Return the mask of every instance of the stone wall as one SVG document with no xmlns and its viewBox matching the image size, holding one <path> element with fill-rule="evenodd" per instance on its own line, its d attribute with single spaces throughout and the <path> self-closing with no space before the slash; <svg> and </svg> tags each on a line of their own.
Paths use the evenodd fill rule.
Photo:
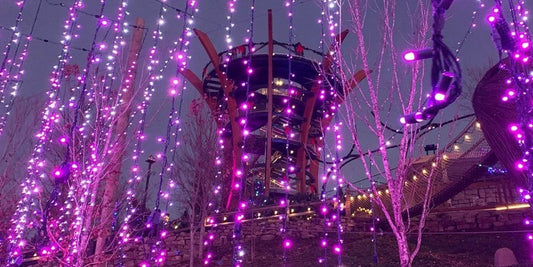
<svg viewBox="0 0 533 267">
<path fill-rule="evenodd" d="M 517 187 L 512 180 L 507 177 L 502 177 L 502 179 L 492 179 L 474 183 L 448 201 L 445 206 L 452 208 L 459 208 L 482 207 L 500 205 L 504 205 L 519 202 L 519 197 L 517 193 Z"/>
<path fill-rule="evenodd" d="M 480 210 L 435 212 L 430 214 L 426 221 L 425 231 L 429 232 L 486 231 L 505 229 L 514 229 L 522 227 L 524 219 L 531 216 L 530 209 L 494 210 Z M 248 247 L 253 239 L 257 242 L 279 240 L 281 239 L 280 231 L 281 221 L 276 219 L 263 219 L 265 220 L 248 221 L 243 224 L 243 242 L 245 246 L 245 250 L 250 251 Z M 170 232 L 163 244 L 167 253 L 165 266 L 188 266 L 189 259 L 190 236 L 188 231 L 182 230 L 176 230 Z M 298 219 L 291 218 L 288 224 L 288 236 L 295 240 L 316 240 L 324 235 L 323 219 L 315 218 L 307 219 L 303 217 Z M 217 227 L 215 231 L 216 238 L 213 244 L 219 255 L 225 255 L 217 260 L 219 264 L 231 266 L 233 224 L 225 224 Z M 342 217 L 341 221 L 345 232 L 368 232 L 370 228 L 370 221 L 366 219 Z M 133 247 L 128 249 L 126 266 L 139 266 L 150 246 L 146 244 Z M 334 227 L 329 230 L 334 233 Z M 198 248 L 197 242 L 194 250 Z"/>
<path fill-rule="evenodd" d="M 522 226 L 524 219 L 531 216 L 531 212 L 529 208 L 515 209 L 507 209 L 506 206 L 519 204 L 521 203 L 517 192 L 517 186 L 509 176 L 503 175 L 483 177 L 449 200 L 436 208 L 430 213 L 426 221 L 425 230 L 434 232 L 451 231 L 480 231 L 503 229 L 509 229 Z"/>
<path fill-rule="evenodd" d="M 527 209 L 505 210 L 482 210 L 460 211 L 436 212 L 430 214 L 426 220 L 425 229 L 431 232 L 446 232 L 469 231 L 485 231 L 507 229 L 521 228 L 525 219 L 531 217 L 531 212 L 528 207 Z"/>
<path fill-rule="evenodd" d="M 188 266 L 190 250 L 190 232 L 183 230 L 176 230 L 170 232 L 168 236 L 164 241 L 164 245 L 167 255 L 165 262 L 165 266 Z M 242 240 L 245 245 L 245 250 L 249 250 L 247 247 L 251 240 L 262 241 L 269 241 L 281 238 L 280 232 L 281 220 L 272 218 L 267 219 L 243 222 L 242 231 Z M 295 240 L 316 239 L 323 236 L 324 232 L 324 227 L 323 220 L 319 218 L 295 217 L 291 217 L 287 227 L 288 236 Z M 225 266 L 231 266 L 233 224 L 226 224 L 215 227 L 215 234 L 216 238 L 213 244 L 221 255 L 220 251 L 224 251 L 224 256 L 220 259 L 216 259 Z M 139 266 L 144 257 L 145 253 L 149 251 L 150 244 L 138 244 L 127 249 L 126 256 L 128 260 L 124 263 L 128 267 Z M 342 216 L 341 221 L 344 231 L 357 232 L 368 231 L 371 223 L 367 220 L 357 220 Z M 334 226 L 328 230 L 332 233 L 336 230 Z M 196 239 L 195 246 L 195 251 L 199 247 Z"/>
<path fill-rule="evenodd" d="M 425 226 L 427 232 L 487 231 L 503 229 L 514 229 L 522 227 L 525 218 L 531 217 L 531 212 L 529 208 L 523 209 L 515 209 L 497 210 L 498 207 L 519 203 L 515 184 L 509 179 L 484 179 L 471 185 L 465 190 L 435 209 L 428 215 Z M 271 241 L 275 243 L 281 238 L 280 232 L 281 222 L 276 216 L 252 221 L 244 221 L 242 229 L 242 240 L 245 245 L 245 250 L 250 251 L 248 247 L 255 242 L 267 242 Z M 188 266 L 189 262 L 190 234 L 185 230 L 175 230 L 170 232 L 163 244 L 167 253 L 165 266 Z M 324 230 L 324 224 L 322 219 L 315 216 L 303 215 L 298 217 L 291 217 L 288 223 L 288 236 L 295 240 L 315 240 L 323 236 Z M 233 224 L 219 225 L 215 230 L 216 239 L 213 244 L 218 255 L 225 255 L 217 259 L 218 265 L 231 266 Z M 344 232 L 368 232 L 370 228 L 370 218 L 341 217 Z M 151 246 L 142 244 L 128 248 L 126 266 L 138 266 Z M 329 231 L 334 232 L 336 228 L 332 227 Z M 416 223 L 417 218 L 413 218 L 413 223 Z M 386 231 L 387 227 L 385 225 L 382 230 Z M 197 242 L 194 249 L 198 248 Z M 201 266 L 200 261 L 197 266 Z"/>
</svg>

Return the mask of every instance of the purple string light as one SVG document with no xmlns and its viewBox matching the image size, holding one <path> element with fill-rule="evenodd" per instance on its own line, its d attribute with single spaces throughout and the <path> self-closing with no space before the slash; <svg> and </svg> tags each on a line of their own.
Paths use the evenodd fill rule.
<svg viewBox="0 0 533 267">
<path fill-rule="evenodd" d="M 138 112 L 142 115 L 139 121 L 139 129 L 137 132 L 137 140 L 132 156 L 133 164 L 131 169 L 132 175 L 128 181 L 128 188 L 126 192 L 127 202 L 128 202 L 125 216 L 122 223 L 119 235 L 119 244 L 127 244 L 132 238 L 135 242 L 139 242 L 142 238 L 133 235 L 130 222 L 136 215 L 137 210 L 139 207 L 133 203 L 136 197 L 134 189 L 141 179 L 139 163 L 140 154 L 142 153 L 142 143 L 146 138 L 144 131 L 147 111 L 151 98 L 157 76 L 153 74 L 155 68 L 158 62 L 157 57 L 157 47 L 160 41 L 161 27 L 164 24 L 163 17 L 164 6 L 161 2 L 155 30 L 152 33 L 153 44 L 148 53 L 148 63 L 147 67 L 149 80 L 148 84 L 143 91 L 143 100 L 137 107 Z"/>
<path fill-rule="evenodd" d="M 32 218 L 38 215 L 36 206 L 36 202 L 42 189 L 40 178 L 46 175 L 44 168 L 45 164 L 44 153 L 45 147 L 50 141 L 50 135 L 55 123 L 59 121 L 60 117 L 59 112 L 59 92 L 61 87 L 64 68 L 68 62 L 70 49 L 79 9 L 84 7 L 83 1 L 75 1 L 69 9 L 68 16 L 64 26 L 65 30 L 62 35 L 62 41 L 63 47 L 58 59 L 58 65 L 54 66 L 50 79 L 50 87 L 47 92 L 49 101 L 43 112 L 43 118 L 40 130 L 37 134 L 38 141 L 33 150 L 31 159 L 29 160 L 27 177 L 23 181 L 21 185 L 22 189 L 22 197 L 18 203 L 17 208 L 12 220 L 12 227 L 9 233 L 8 238 L 10 245 L 7 264 L 13 264 L 22 258 L 22 251 L 26 246 L 28 241 L 24 237 L 27 230 L 31 227 L 37 227 L 36 223 Z"/>
<path fill-rule="evenodd" d="M 12 32 L 9 40 L 4 51 L 4 57 L 0 66 L 0 104 L 5 110 L 5 114 L 0 114 L 0 136 L 5 128 L 6 120 L 9 115 L 12 104 L 12 100 L 17 93 L 21 77 L 24 72 L 22 67 L 26 58 L 28 53 L 27 49 L 31 39 L 30 35 L 23 38 L 23 36 L 19 29 L 19 25 L 23 20 L 23 11 L 26 4 L 26 0 L 14 2 L 18 8 L 18 14 L 14 26 L 10 29 Z M 11 88 L 11 90 L 8 98 L 6 95 L 6 88 L 12 81 L 14 84 Z M 15 52 L 11 55 L 10 51 L 15 43 L 16 45 Z M 40 8 L 41 2 L 39 2 L 36 16 L 37 16 Z M 22 51 L 19 56 L 18 51 L 22 45 Z M 35 21 L 34 21 L 31 32 L 33 32 Z M 10 100 L 6 104 L 6 97 Z"/>
<path fill-rule="evenodd" d="M 510 24 L 505 20 L 501 2 L 497 0 L 495 6 L 487 19 L 492 28 L 493 35 L 497 34 L 497 38 L 493 38 L 500 53 L 506 53 L 509 57 L 509 63 L 502 63 L 500 67 L 508 71 L 511 76 L 505 83 L 510 87 L 501 97 L 501 101 L 515 103 L 518 117 L 518 121 L 511 123 L 508 128 L 509 132 L 514 136 L 522 152 L 522 158 L 515 162 L 515 169 L 522 172 L 526 173 L 527 179 L 527 189 L 519 188 L 518 191 L 523 201 L 532 205 L 531 192 L 533 192 L 533 164 L 531 164 L 533 149 L 533 119 L 531 109 L 531 102 L 533 99 L 532 87 L 533 79 L 533 73 L 531 70 L 531 36 L 527 22 L 529 18 L 529 10 L 526 9 L 525 1 L 521 0 L 516 1 L 508 0 L 509 10 L 512 20 Z M 531 224 L 529 219 L 525 221 L 526 225 Z M 531 240 L 531 235 L 528 235 L 528 239 Z"/>
<path fill-rule="evenodd" d="M 286 161 L 284 180 L 283 178 L 282 184 L 284 191 L 284 198 L 280 203 L 280 207 L 285 210 L 284 214 L 280 215 L 280 219 L 282 220 L 282 225 L 280 230 L 282 238 L 282 244 L 283 250 L 282 259 L 284 266 L 287 264 L 287 252 L 292 246 L 292 241 L 288 237 L 288 223 L 290 212 L 290 208 L 289 191 L 291 190 L 289 174 L 294 167 L 291 163 L 290 149 L 289 144 L 293 135 L 292 130 L 288 124 L 285 127 L 287 128 L 286 133 L 286 142 L 285 146 L 287 163 Z M 291 49 L 288 50 L 288 70 L 287 79 L 288 83 L 286 88 L 287 96 L 285 100 L 287 104 L 284 111 L 289 120 L 292 115 L 293 111 L 290 100 L 293 84 L 292 80 L 293 76 L 292 69 L 292 59 L 293 55 Z M 294 43 L 294 29 L 293 16 L 294 12 L 293 8 L 294 4 L 294 0 L 287 0 L 284 4 L 288 11 L 289 23 L 288 35 L 289 43 L 289 47 L 292 47 Z"/>
</svg>

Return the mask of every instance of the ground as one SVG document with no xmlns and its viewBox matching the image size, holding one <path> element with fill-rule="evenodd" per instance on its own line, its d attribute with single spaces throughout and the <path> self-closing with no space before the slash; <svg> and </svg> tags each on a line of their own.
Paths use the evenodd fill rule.
<svg viewBox="0 0 533 267">
<path fill-rule="evenodd" d="M 501 232 L 497 233 L 474 233 L 428 234 L 424 236 L 421 250 L 412 266 L 466 266 L 471 267 L 494 266 L 494 254 L 497 249 L 504 247 L 510 248 L 515 254 L 521 266 L 533 266 L 531 251 L 531 244 L 527 241 L 526 233 L 508 232 Z M 377 237 L 378 264 L 373 263 L 373 250 L 370 234 L 356 234 L 346 233 L 342 260 L 343 266 L 399 266 L 395 240 L 392 235 L 385 234 Z M 296 240 L 293 247 L 288 253 L 287 266 L 303 267 L 308 266 L 320 266 L 316 260 L 325 252 L 318 245 L 318 240 L 308 239 L 304 240 Z M 253 254 L 253 262 L 245 265 L 254 267 L 271 266 L 282 266 L 281 258 L 283 253 L 277 240 L 267 241 L 256 240 L 255 251 L 249 251 L 249 258 Z M 329 256 L 326 266 L 336 266 L 337 258 L 332 256 L 331 250 L 327 251 Z M 231 254 L 231 248 L 225 247 L 225 253 Z"/>
</svg>

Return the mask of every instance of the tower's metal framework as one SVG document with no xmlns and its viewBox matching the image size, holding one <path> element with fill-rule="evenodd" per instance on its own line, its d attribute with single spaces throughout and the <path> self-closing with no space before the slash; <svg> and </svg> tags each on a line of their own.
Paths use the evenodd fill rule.
<svg viewBox="0 0 533 267">
<path fill-rule="evenodd" d="M 244 170 L 243 185 L 259 180 L 264 184 L 267 194 L 274 194 L 283 187 L 281 181 L 288 175 L 291 189 L 291 193 L 316 194 L 318 189 L 319 165 L 323 143 L 323 132 L 331 120 L 333 111 L 337 108 L 346 93 L 367 76 L 364 71 L 357 72 L 348 83 L 343 84 L 333 70 L 335 47 L 325 55 L 297 44 L 290 45 L 268 40 L 282 53 L 263 53 L 269 43 L 259 43 L 241 46 L 218 54 L 205 33 L 195 29 L 195 32 L 211 60 L 203 71 L 201 79 L 188 69 L 180 71 L 205 99 L 212 112 L 216 115 L 218 125 L 224 130 L 223 139 L 226 145 L 224 159 L 232 185 L 236 182 L 235 170 Z M 246 113 L 241 107 L 244 102 L 248 103 L 246 130 L 246 141 L 243 143 L 243 126 L 239 123 Z M 323 58 L 321 63 L 304 57 L 305 52 Z M 272 116 L 268 115 L 268 96 L 270 90 L 272 101 Z M 348 32 L 337 35 L 336 46 L 341 44 Z M 271 154 L 267 149 L 267 134 L 271 130 Z M 250 59 L 253 71 L 251 75 L 246 71 Z M 292 109 L 291 113 L 284 112 L 288 104 Z M 249 54 L 249 47 L 254 47 L 253 55 Z M 240 160 L 244 154 L 249 158 L 245 161 Z M 270 163 L 270 173 L 265 172 Z M 273 67 L 269 75 L 269 64 Z M 286 166 L 293 166 L 288 171 Z M 289 71 L 292 75 L 289 80 Z M 267 127 L 271 123 L 272 128 Z"/>
</svg>

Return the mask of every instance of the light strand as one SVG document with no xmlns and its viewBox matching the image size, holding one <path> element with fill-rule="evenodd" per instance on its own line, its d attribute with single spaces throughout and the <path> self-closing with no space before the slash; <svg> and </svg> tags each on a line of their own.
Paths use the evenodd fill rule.
<svg viewBox="0 0 533 267">
<path fill-rule="evenodd" d="M 24 235 L 30 226 L 37 227 L 34 222 L 30 217 L 37 214 L 31 210 L 36 208 L 36 199 L 41 191 L 40 184 L 40 178 L 46 176 L 43 169 L 45 162 L 43 155 L 46 144 L 50 142 L 49 138 L 54 124 L 59 121 L 60 117 L 58 112 L 59 104 L 59 93 L 61 86 L 64 69 L 69 59 L 69 53 L 78 14 L 78 10 L 84 7 L 83 1 L 78 0 L 69 8 L 68 17 L 65 21 L 62 43 L 63 47 L 58 59 L 58 65 L 54 66 L 50 80 L 50 86 L 47 92 L 49 99 L 48 103 L 43 112 L 43 120 L 39 131 L 37 134 L 38 141 L 32 152 L 32 157 L 29 162 L 28 167 L 28 174 L 21 184 L 22 190 L 22 197 L 18 203 L 17 208 L 12 220 L 12 227 L 8 237 L 10 245 L 7 261 L 8 265 L 13 264 L 19 260 L 22 256 L 22 251 L 27 245 Z"/>
<path fill-rule="evenodd" d="M 27 49 L 32 37 L 27 36 L 24 38 L 19 28 L 20 24 L 23 20 L 23 11 L 26 4 L 25 0 L 21 1 L 17 1 L 16 4 L 19 9 L 15 24 L 10 30 L 12 31 L 10 39 L 6 45 L 4 53 L 4 57 L 0 66 L 0 104 L 5 111 L 0 114 L 0 135 L 2 134 L 13 103 L 14 97 L 17 93 L 21 78 L 24 72 L 23 70 L 23 66 L 28 53 Z M 39 3 L 31 30 L 31 34 L 33 33 L 35 22 L 39 13 L 42 0 Z M 11 88 L 9 96 L 6 96 L 6 87 L 12 82 L 14 83 Z M 13 44 L 16 44 L 16 48 L 12 56 L 10 58 L 10 53 Z M 20 48 L 22 44 L 22 51 L 19 56 L 18 52 Z M 9 64 L 9 68 L 7 68 L 6 64 Z M 6 99 L 8 99 L 7 104 Z"/>
<path fill-rule="evenodd" d="M 152 33 L 152 37 L 153 43 L 151 47 L 148 51 L 148 63 L 146 67 L 148 72 L 148 85 L 144 87 L 142 102 L 136 107 L 141 116 L 139 123 L 139 128 L 137 131 L 136 142 L 132 155 L 133 164 L 131 170 L 131 176 L 128 180 L 126 195 L 127 204 L 126 213 L 121 226 L 119 234 L 119 243 L 121 247 L 133 239 L 134 242 L 140 242 L 143 237 L 135 236 L 135 230 L 138 233 L 143 233 L 145 228 L 151 228 L 147 230 L 153 233 L 152 222 L 142 222 L 146 207 L 144 203 L 138 203 L 135 193 L 135 188 L 142 178 L 140 175 L 139 159 L 142 152 L 142 143 L 146 138 L 144 131 L 145 127 L 147 112 L 154 89 L 154 84 L 157 79 L 154 68 L 158 65 L 157 52 L 157 48 L 161 39 L 161 27 L 164 23 L 163 13 L 165 9 L 161 3 L 156 23 L 156 28 Z M 153 221 L 159 220 L 160 214 L 156 214 L 154 210 L 150 218 Z M 145 252 L 145 260 L 151 260 L 151 251 L 148 256 Z M 132 223 L 138 223 L 134 227 L 139 227 L 142 229 L 133 229 Z M 140 214 L 138 213 L 138 209 L 141 209 Z M 158 216 L 157 219 L 153 216 Z M 149 247 L 150 251 L 153 249 Z"/>
<path fill-rule="evenodd" d="M 284 194 L 284 198 L 279 205 L 286 211 L 279 217 L 282 221 L 281 231 L 283 252 L 282 257 L 283 266 L 287 266 L 287 255 L 288 251 L 292 246 L 292 240 L 288 238 L 288 224 L 290 209 L 289 191 L 291 190 L 290 179 L 290 170 L 295 168 L 291 163 L 290 146 L 290 141 L 293 135 L 292 130 L 289 123 L 285 125 L 286 141 L 285 145 L 286 153 L 286 160 L 285 173 L 282 182 Z M 289 122 L 293 112 L 290 99 L 292 90 L 293 83 L 292 60 L 293 54 L 291 48 L 288 51 L 288 68 L 287 79 L 288 83 L 286 88 L 287 92 L 286 107 L 285 107 L 283 116 L 287 116 Z M 288 37 L 290 47 L 292 47 L 294 43 L 294 25 L 293 16 L 294 12 L 293 8 L 294 4 L 294 0 L 287 0 L 284 4 L 288 11 L 289 22 Z"/>
</svg>

